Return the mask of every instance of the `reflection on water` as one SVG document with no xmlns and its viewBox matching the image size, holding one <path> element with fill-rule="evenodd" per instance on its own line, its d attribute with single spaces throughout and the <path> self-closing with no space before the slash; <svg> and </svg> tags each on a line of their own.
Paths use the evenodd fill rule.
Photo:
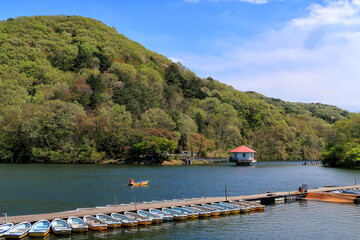
<svg viewBox="0 0 360 240">
<path fill-rule="evenodd" d="M 256 212 L 249 214 L 228 215 L 223 217 L 203 219 L 181 222 L 168 222 L 153 226 L 128 229 L 123 228 L 110 230 L 101 233 L 95 232 L 91 232 L 83 234 L 74 234 L 68 237 L 59 237 L 51 236 L 51 240 L 59 239 L 110 239 L 172 239 L 176 240 L 181 239 L 278 239 L 283 240 L 296 239 L 358 239 L 360 232 L 359 224 L 360 216 L 360 206 L 349 204 L 336 204 L 312 201 L 297 201 L 289 204 L 285 203 L 267 206 L 266 212 Z"/>
<path fill-rule="evenodd" d="M 25 164 L 0 164 L 0 211 L 6 212 L 10 215 L 19 215 L 52 212 L 113 204 L 182 198 L 225 196 L 225 185 L 229 196 L 255 194 L 264 193 L 268 191 L 288 191 L 297 190 L 301 184 L 308 184 L 309 188 L 320 187 L 326 185 L 353 185 L 356 178 L 360 180 L 360 171 L 328 168 L 317 166 L 304 166 L 299 162 L 260 162 L 251 167 L 241 167 L 227 163 L 196 166 L 130 166 L 108 165 L 67 165 Z M 129 187 L 127 184 L 130 177 L 136 180 L 150 179 L 148 187 Z"/>
</svg>

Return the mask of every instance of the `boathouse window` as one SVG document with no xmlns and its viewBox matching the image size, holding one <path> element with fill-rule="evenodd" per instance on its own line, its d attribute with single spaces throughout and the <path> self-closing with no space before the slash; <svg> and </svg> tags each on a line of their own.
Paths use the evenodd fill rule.
<svg viewBox="0 0 360 240">
<path fill-rule="evenodd" d="M 243 153 L 243 157 L 246 157 L 246 155 L 247 154 Z"/>
</svg>

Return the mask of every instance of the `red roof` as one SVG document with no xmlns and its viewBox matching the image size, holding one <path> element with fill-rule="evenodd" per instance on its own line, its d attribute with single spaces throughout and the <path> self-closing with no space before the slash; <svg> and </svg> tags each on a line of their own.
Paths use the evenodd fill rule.
<svg viewBox="0 0 360 240">
<path fill-rule="evenodd" d="M 253 153 L 257 152 L 253 150 L 243 145 L 241 146 L 230 151 L 230 152 L 234 152 L 247 153 Z"/>
</svg>

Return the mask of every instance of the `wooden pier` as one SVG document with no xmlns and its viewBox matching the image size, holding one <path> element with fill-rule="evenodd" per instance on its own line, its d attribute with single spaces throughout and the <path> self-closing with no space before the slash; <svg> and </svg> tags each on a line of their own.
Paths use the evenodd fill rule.
<svg viewBox="0 0 360 240">
<path fill-rule="evenodd" d="M 295 197 L 299 197 L 305 194 L 297 192 L 278 192 L 250 195 L 220 197 L 193 198 L 191 199 L 179 199 L 160 201 L 143 202 L 139 203 L 123 204 L 92 208 L 83 208 L 75 210 L 51 213 L 15 216 L 7 216 L 7 222 L 19 223 L 24 221 L 35 222 L 42 219 L 52 220 L 56 218 L 60 218 L 65 219 L 72 216 L 82 217 L 86 215 L 95 215 L 99 213 L 108 214 L 118 212 L 142 210 L 146 210 L 152 208 L 161 208 L 166 207 L 187 205 L 196 204 L 203 204 L 216 202 L 245 200 L 250 201 L 259 200 L 262 202 L 267 202 L 274 201 L 277 199 L 288 197 L 290 196 Z M 359 189 L 360 185 L 355 185 L 351 186 L 333 187 L 327 187 L 314 189 L 310 189 L 306 192 L 326 192 L 347 189 Z M 0 218 L 0 223 L 4 223 L 4 218 Z"/>
</svg>

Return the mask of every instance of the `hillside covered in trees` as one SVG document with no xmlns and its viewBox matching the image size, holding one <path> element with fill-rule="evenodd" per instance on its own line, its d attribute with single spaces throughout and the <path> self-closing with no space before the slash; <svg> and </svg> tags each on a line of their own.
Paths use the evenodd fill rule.
<svg viewBox="0 0 360 240">
<path fill-rule="evenodd" d="M 154 154 L 161 161 L 168 157 L 163 153 L 178 153 L 182 151 L 189 151 L 201 157 L 225 157 L 229 150 L 243 144 L 256 149 L 258 160 L 288 160 L 319 159 L 326 146 L 338 139 L 334 124 L 357 116 L 336 107 L 320 104 L 291 103 L 269 98 L 254 92 L 242 92 L 211 78 L 202 79 L 179 63 L 175 63 L 161 55 L 146 49 L 139 44 L 130 40 L 113 29 L 96 20 L 77 16 L 38 16 L 34 17 L 21 17 L 0 22 L 0 162 L 97 163 L 108 160 L 121 160 L 134 161 L 143 154 Z"/>
</svg>

